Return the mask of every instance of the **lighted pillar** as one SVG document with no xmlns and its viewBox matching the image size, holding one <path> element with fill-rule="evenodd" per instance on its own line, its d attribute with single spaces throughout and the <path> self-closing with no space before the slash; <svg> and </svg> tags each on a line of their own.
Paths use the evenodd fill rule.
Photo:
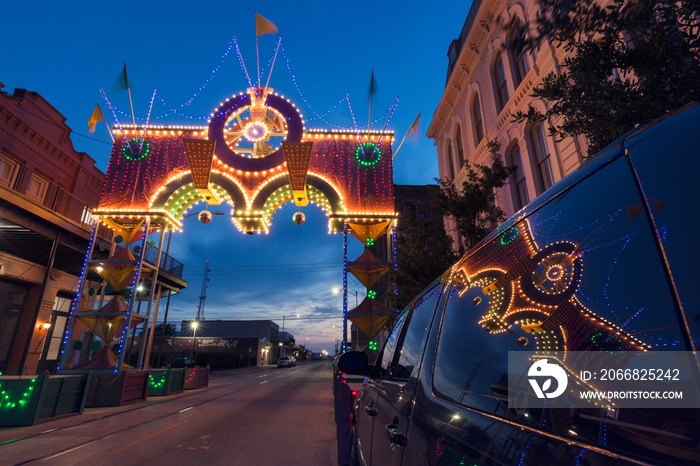
<svg viewBox="0 0 700 466">
<path fill-rule="evenodd" d="M 343 330 L 342 353 L 346 352 L 347 348 L 347 267 L 348 263 L 347 258 L 347 221 L 344 221 L 343 226 Z"/>
</svg>

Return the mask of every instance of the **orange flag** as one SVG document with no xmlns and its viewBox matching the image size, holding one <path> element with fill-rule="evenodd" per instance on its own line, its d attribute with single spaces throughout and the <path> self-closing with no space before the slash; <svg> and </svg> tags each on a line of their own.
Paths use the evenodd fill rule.
<svg viewBox="0 0 700 466">
<path fill-rule="evenodd" d="M 255 11 L 256 31 L 256 37 L 266 34 L 276 34 L 278 31 L 278 29 L 273 23 L 256 12 Z"/>
<path fill-rule="evenodd" d="M 96 124 L 100 121 L 104 120 L 104 116 L 98 103 L 96 106 L 92 114 L 88 123 L 88 124 L 90 128 L 89 133 L 94 133 Z"/>
</svg>

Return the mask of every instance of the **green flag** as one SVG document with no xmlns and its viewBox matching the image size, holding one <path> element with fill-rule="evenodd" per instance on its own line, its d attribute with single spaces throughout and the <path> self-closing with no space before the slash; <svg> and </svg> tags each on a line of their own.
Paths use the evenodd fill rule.
<svg viewBox="0 0 700 466">
<path fill-rule="evenodd" d="M 115 83 L 114 90 L 116 91 L 129 90 L 130 87 L 128 78 L 126 65 L 124 61 L 124 66 L 122 71 L 118 77 Z"/>
</svg>

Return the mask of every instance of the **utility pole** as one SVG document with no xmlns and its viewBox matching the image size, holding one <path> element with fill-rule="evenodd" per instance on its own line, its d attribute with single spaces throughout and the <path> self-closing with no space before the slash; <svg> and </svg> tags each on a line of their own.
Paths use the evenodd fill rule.
<svg viewBox="0 0 700 466">
<path fill-rule="evenodd" d="M 199 308 L 198 306 L 196 320 L 199 321 L 201 320 L 204 321 L 205 304 L 208 285 L 208 274 L 210 270 L 209 267 L 209 261 L 207 260 L 205 264 L 205 268 L 203 282 L 200 297 Z"/>
</svg>

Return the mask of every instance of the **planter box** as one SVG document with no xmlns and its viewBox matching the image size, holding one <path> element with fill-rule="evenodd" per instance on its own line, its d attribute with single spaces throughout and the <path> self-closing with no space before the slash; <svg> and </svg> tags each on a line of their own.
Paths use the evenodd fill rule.
<svg viewBox="0 0 700 466">
<path fill-rule="evenodd" d="M 181 392 L 184 390 L 185 372 L 185 368 L 180 369 L 157 369 L 151 370 L 149 380 L 148 391 L 148 395 L 155 396 L 163 396 Z"/>
<path fill-rule="evenodd" d="M 0 426 L 24 426 L 33 425 L 46 420 L 70 414 L 79 414 L 83 412 L 86 401 L 88 378 L 89 374 L 73 375 L 57 375 L 41 374 L 32 377 L 4 376 L 0 377 Z"/>
<path fill-rule="evenodd" d="M 131 371 L 123 370 L 117 373 L 91 373 L 90 384 L 88 391 L 87 403 L 86 407 L 106 407 L 119 406 L 134 402 L 147 400 L 148 391 L 149 371 Z"/>
<path fill-rule="evenodd" d="M 184 387 L 187 391 L 187 389 L 196 389 L 209 386 L 208 385 L 210 366 L 202 367 L 198 367 L 191 368 L 185 368 L 185 378 Z"/>
</svg>

